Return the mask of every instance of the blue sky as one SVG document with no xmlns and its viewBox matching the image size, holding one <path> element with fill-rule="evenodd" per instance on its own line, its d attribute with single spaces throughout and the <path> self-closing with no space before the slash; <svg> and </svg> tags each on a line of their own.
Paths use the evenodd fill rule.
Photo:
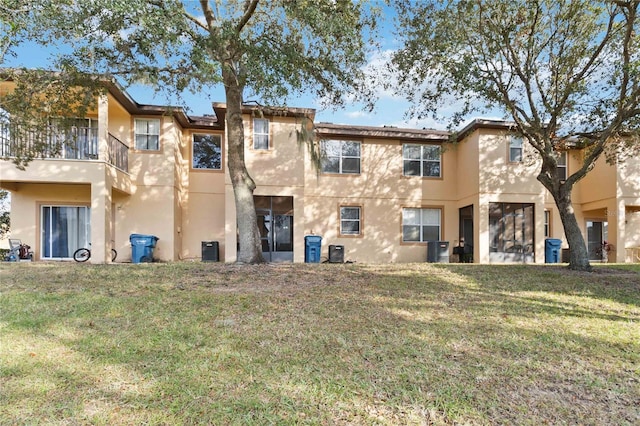
<svg viewBox="0 0 640 426">
<path fill-rule="evenodd" d="M 316 109 L 316 122 L 329 122 L 333 123 L 374 126 L 394 126 L 401 127 L 446 129 L 446 120 L 436 121 L 430 118 L 419 120 L 408 117 L 407 112 L 410 106 L 404 99 L 380 88 L 378 92 L 376 106 L 372 112 L 364 111 L 362 104 L 349 104 L 338 110 L 322 109 L 318 100 L 310 96 L 303 96 L 289 99 L 287 103 L 290 106 Z M 221 86 L 205 93 L 194 94 L 186 92 L 182 95 L 182 102 L 167 98 L 165 94 L 158 94 L 150 87 L 137 85 L 128 87 L 127 90 L 134 100 L 142 104 L 169 105 L 177 105 L 185 107 L 190 115 L 212 114 L 211 102 L 224 102 L 224 92 Z M 16 66 L 50 68 L 54 57 L 65 48 L 61 46 L 51 45 L 44 47 L 27 42 L 15 49 L 16 57 L 5 57 L 5 62 L 0 66 L 11 67 Z M 393 51 L 399 47 L 399 43 L 394 37 L 392 29 L 393 17 L 389 8 L 385 8 L 382 25 L 381 50 L 370 55 L 368 67 L 376 67 Z M 454 112 L 455 102 L 448 107 L 442 109 L 442 115 L 446 116 Z"/>
</svg>

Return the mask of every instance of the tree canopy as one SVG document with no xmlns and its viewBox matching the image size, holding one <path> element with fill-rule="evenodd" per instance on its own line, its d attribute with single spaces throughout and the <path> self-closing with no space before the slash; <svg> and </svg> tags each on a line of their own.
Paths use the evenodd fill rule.
<svg viewBox="0 0 640 426">
<path fill-rule="evenodd" d="M 453 103 L 459 107 L 450 124 L 453 128 L 474 112 L 498 108 L 515 123 L 514 128 L 533 148 L 541 160 L 541 168 L 537 178 L 552 194 L 558 206 L 571 251 L 570 268 L 590 269 L 586 247 L 571 206 L 571 191 L 574 185 L 588 173 L 603 154 L 611 161 L 622 161 L 625 155 L 640 150 L 640 55 L 638 35 L 638 1 L 612 1 L 598 2 L 578 0 L 492 1 L 479 0 L 446 2 L 397 0 L 398 32 L 404 46 L 393 57 L 393 69 L 398 75 L 398 90 L 413 102 L 413 113 L 417 115 L 437 114 L 442 106 Z M 558 157 L 569 146 L 580 147 L 585 151 L 580 167 L 564 180 L 558 173 Z"/>
</svg>

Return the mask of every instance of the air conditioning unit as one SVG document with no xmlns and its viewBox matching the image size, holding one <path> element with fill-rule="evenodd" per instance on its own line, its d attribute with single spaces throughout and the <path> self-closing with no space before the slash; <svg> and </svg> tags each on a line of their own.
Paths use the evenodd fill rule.
<svg viewBox="0 0 640 426">
<path fill-rule="evenodd" d="M 427 262 L 436 263 L 449 263 L 449 241 L 427 241 Z"/>
<path fill-rule="evenodd" d="M 212 261 L 219 262 L 219 245 L 218 241 L 202 241 L 202 261 Z"/>
<path fill-rule="evenodd" d="M 344 246 L 342 245 L 329 245 L 329 255 L 328 259 L 329 263 L 344 263 Z"/>
</svg>

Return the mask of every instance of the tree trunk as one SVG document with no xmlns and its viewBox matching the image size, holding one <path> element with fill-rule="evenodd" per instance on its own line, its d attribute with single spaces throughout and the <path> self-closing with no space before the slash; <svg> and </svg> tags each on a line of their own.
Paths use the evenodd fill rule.
<svg viewBox="0 0 640 426">
<path fill-rule="evenodd" d="M 239 249 L 236 262 L 253 264 L 264 262 L 260 237 L 257 225 L 257 218 L 253 194 L 256 185 L 246 169 L 244 155 L 244 130 L 242 116 L 242 90 L 232 70 L 225 65 L 222 71 L 225 88 L 227 111 L 226 117 L 227 133 L 227 163 L 234 192 L 235 199 Z"/>
<path fill-rule="evenodd" d="M 566 238 L 568 242 L 570 253 L 570 259 L 569 268 L 574 270 L 587 271 L 591 271 L 591 267 L 589 260 L 588 252 L 583 235 L 580 229 L 576 218 L 573 209 L 570 195 L 570 191 L 559 191 L 561 194 L 552 194 L 556 202 L 563 225 Z"/>
</svg>

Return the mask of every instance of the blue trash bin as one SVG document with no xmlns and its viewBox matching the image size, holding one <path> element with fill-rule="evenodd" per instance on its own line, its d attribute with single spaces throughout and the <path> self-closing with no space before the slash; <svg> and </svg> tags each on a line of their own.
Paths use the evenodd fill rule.
<svg viewBox="0 0 640 426">
<path fill-rule="evenodd" d="M 144 263 L 153 261 L 153 252 L 159 238 L 153 235 L 135 234 L 130 234 L 130 241 L 132 248 L 132 263 Z"/>
<path fill-rule="evenodd" d="M 562 241 L 559 239 L 545 239 L 545 263 L 560 263 L 561 258 L 560 253 L 561 255 L 561 247 Z"/>
<path fill-rule="evenodd" d="M 320 263 L 321 246 L 322 238 L 321 236 L 309 235 L 305 237 L 305 263 Z"/>
</svg>

